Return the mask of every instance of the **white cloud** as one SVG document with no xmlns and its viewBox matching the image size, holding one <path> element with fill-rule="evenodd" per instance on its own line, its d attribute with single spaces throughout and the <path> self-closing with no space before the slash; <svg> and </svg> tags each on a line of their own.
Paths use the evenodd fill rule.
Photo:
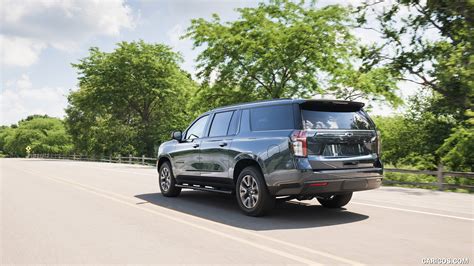
<svg viewBox="0 0 474 266">
<path fill-rule="evenodd" d="M 35 63 L 38 59 L 39 53 L 46 47 L 45 43 L 31 39 L 19 37 L 15 37 L 7 36 L 0 35 L 0 57 L 2 61 L 2 64 L 8 65 L 19 66 L 29 66 Z"/>
<path fill-rule="evenodd" d="M 48 87 L 35 88 L 32 84 L 28 75 L 24 74 L 19 79 L 7 81 L 4 87 L 0 93 L 0 124 L 5 125 L 16 123 L 21 119 L 25 118 L 29 115 L 36 114 L 46 114 L 55 117 L 63 117 L 65 113 L 64 109 L 67 105 L 67 98 L 65 97 L 68 93 L 67 89 L 58 87 L 54 88 Z"/>
<path fill-rule="evenodd" d="M 17 88 L 21 90 L 27 90 L 32 88 L 32 84 L 28 75 L 26 74 L 22 74 L 22 75 L 15 83 Z"/>
<path fill-rule="evenodd" d="M 170 44 L 174 47 L 178 47 L 183 45 L 183 43 L 186 43 L 186 40 L 181 40 L 181 35 L 182 37 L 185 33 L 186 32 L 184 27 L 180 24 L 177 24 L 174 26 L 166 33 L 169 40 L 170 40 Z"/>
<path fill-rule="evenodd" d="M 195 77 L 195 72 L 196 68 L 194 60 L 201 48 L 193 49 L 193 43 L 191 39 L 180 39 L 186 32 L 186 27 L 179 23 L 176 24 L 170 29 L 166 32 L 167 42 L 174 50 L 178 52 L 182 55 L 184 55 L 184 61 L 181 67 L 185 70 L 189 72 Z"/>
<path fill-rule="evenodd" d="M 0 11 L 1 36 L 2 52 L 1 57 L 2 65 L 28 66 L 34 63 L 43 49 L 49 46 L 66 51 L 78 48 L 81 43 L 95 36 L 101 35 L 110 36 L 118 36 L 122 29 L 132 29 L 135 25 L 135 18 L 130 7 L 124 3 L 124 0 L 71 0 L 67 1 L 53 0 L 25 0 L 21 1 L 9 0 L 1 0 Z"/>
</svg>

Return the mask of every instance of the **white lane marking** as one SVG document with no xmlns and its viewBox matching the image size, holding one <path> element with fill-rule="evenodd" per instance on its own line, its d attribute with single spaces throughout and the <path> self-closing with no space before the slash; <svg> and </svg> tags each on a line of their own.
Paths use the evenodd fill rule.
<svg viewBox="0 0 474 266">
<path fill-rule="evenodd" d="M 61 183 L 72 185 L 80 189 L 108 199 L 125 204 L 131 207 L 143 210 L 169 219 L 187 225 L 203 230 L 243 243 L 296 261 L 310 265 L 322 265 L 318 263 L 289 253 L 266 246 L 251 242 L 243 238 L 237 237 L 203 226 L 150 209 L 130 202 L 130 197 L 79 183 L 60 177 L 51 177 L 53 176 L 44 177 L 39 173 L 22 169 L 16 169 L 28 173 L 52 180 Z M 254 237 L 269 240 L 284 245 L 331 259 L 347 264 L 354 265 L 364 265 L 361 263 L 343 258 L 332 254 L 316 250 L 277 239 L 230 226 L 211 221 L 191 215 L 154 205 L 152 205 L 154 208 L 178 214 L 178 215 L 187 216 L 193 219 L 208 223 L 243 233 Z"/>
<path fill-rule="evenodd" d="M 474 221 L 474 219 L 466 217 L 462 217 L 458 216 L 448 215 L 436 213 L 427 212 L 423 211 L 412 210 L 408 209 L 393 207 L 386 206 L 380 205 L 372 204 L 357 202 L 351 202 L 351 204 L 356 204 L 361 205 L 374 207 L 387 209 L 400 211 L 407 212 L 422 214 L 428 215 L 435 216 L 450 218 L 462 220 Z"/>
</svg>

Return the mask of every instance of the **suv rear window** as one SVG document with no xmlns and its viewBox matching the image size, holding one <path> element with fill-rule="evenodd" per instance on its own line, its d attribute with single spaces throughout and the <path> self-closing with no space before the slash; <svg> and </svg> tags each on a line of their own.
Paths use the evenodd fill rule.
<svg viewBox="0 0 474 266">
<path fill-rule="evenodd" d="M 276 105 L 274 106 L 259 107 L 250 109 L 250 113 L 251 127 L 252 131 L 277 130 L 290 129 L 294 129 L 294 122 L 292 105 Z"/>
<path fill-rule="evenodd" d="M 303 125 L 304 129 L 350 129 L 369 130 L 374 128 L 368 119 L 362 111 L 318 111 L 301 109 L 301 113 L 302 111 Z"/>
</svg>

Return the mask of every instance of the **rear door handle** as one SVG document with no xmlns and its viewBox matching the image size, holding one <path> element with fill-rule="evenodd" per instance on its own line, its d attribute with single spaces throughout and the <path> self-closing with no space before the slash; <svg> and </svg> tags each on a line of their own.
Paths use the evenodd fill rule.
<svg viewBox="0 0 474 266">
<path fill-rule="evenodd" d="M 192 146 L 194 148 L 198 148 L 199 147 L 199 143 L 198 145 L 197 143 Z"/>
<path fill-rule="evenodd" d="M 222 142 L 218 145 L 221 147 L 222 147 L 229 145 L 225 142 Z"/>
</svg>

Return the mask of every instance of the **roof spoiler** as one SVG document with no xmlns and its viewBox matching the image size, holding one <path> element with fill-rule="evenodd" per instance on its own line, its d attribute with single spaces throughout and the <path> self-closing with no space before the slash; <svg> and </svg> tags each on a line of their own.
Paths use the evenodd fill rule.
<svg viewBox="0 0 474 266">
<path fill-rule="evenodd" d="M 333 111 L 350 112 L 359 111 L 363 108 L 365 104 L 361 102 L 348 101 L 338 100 L 321 100 L 307 100 L 300 104 L 303 109 L 318 111 Z"/>
</svg>

